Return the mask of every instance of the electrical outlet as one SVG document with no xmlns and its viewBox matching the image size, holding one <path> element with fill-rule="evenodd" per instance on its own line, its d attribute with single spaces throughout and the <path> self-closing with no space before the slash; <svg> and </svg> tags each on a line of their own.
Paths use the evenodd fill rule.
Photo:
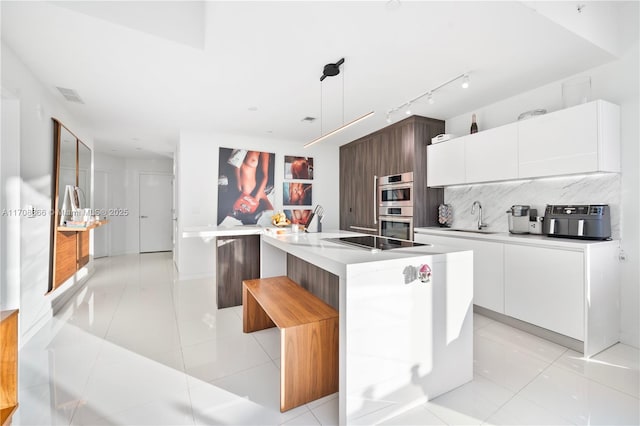
<svg viewBox="0 0 640 426">
<path fill-rule="evenodd" d="M 624 250 L 620 250 L 619 252 L 619 256 L 618 257 L 620 262 L 625 262 L 627 260 L 627 256 Z"/>
</svg>

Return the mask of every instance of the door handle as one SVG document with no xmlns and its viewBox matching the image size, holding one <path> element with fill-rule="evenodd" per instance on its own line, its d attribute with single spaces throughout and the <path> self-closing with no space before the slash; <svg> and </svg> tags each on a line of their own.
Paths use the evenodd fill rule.
<svg viewBox="0 0 640 426">
<path fill-rule="evenodd" d="M 145 219 L 149 217 L 147 216 L 141 215 L 143 216 L 140 216 L 141 219 Z"/>
<path fill-rule="evenodd" d="M 377 217 L 376 213 L 377 208 L 377 204 L 376 200 L 377 196 L 377 175 L 374 175 L 373 184 L 373 222 L 375 226 L 377 223 Z"/>
</svg>

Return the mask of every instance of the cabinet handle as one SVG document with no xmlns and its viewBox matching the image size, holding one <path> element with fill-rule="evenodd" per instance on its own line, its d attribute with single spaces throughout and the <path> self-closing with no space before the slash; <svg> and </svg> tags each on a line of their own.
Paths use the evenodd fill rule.
<svg viewBox="0 0 640 426">
<path fill-rule="evenodd" d="M 377 229 L 375 228 L 368 228 L 366 227 L 354 226 L 353 225 L 348 227 L 351 229 L 364 231 L 373 232 L 377 232 Z"/>
<path fill-rule="evenodd" d="M 149 217 L 147 216 L 143 216 L 145 215 L 139 217 L 142 219 L 145 219 Z"/>
<path fill-rule="evenodd" d="M 373 182 L 373 221 L 374 225 L 377 225 L 377 217 L 376 213 L 377 209 L 377 204 L 376 200 L 377 196 L 377 175 L 374 175 Z"/>
</svg>

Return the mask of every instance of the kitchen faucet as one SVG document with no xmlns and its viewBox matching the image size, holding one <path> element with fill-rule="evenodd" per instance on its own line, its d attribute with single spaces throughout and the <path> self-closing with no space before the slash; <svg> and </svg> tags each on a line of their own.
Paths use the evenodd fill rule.
<svg viewBox="0 0 640 426">
<path fill-rule="evenodd" d="M 487 227 L 487 225 L 482 222 L 482 206 L 480 202 L 475 200 L 472 206 L 471 213 L 472 214 L 476 213 L 475 212 L 476 204 L 478 208 L 478 220 L 477 224 L 478 230 L 480 230 Z"/>
</svg>

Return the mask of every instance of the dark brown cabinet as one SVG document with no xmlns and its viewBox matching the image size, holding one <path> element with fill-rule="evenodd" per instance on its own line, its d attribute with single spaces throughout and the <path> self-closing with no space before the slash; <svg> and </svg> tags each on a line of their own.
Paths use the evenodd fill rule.
<svg viewBox="0 0 640 426">
<path fill-rule="evenodd" d="M 426 183 L 427 153 L 426 146 L 431 143 L 431 138 L 444 132 L 444 121 L 418 116 L 413 116 L 345 145 L 340 148 L 340 228 L 344 230 L 377 233 L 376 177 L 414 171 L 414 226 L 437 226 L 437 205 L 443 202 L 443 190 L 439 188 L 427 188 Z"/>
<path fill-rule="evenodd" d="M 217 265 L 216 270 L 217 292 L 217 303 L 218 309 L 229 307 L 242 305 L 242 280 L 260 278 L 260 235 L 237 235 L 239 236 L 217 237 L 216 251 Z"/>
</svg>

